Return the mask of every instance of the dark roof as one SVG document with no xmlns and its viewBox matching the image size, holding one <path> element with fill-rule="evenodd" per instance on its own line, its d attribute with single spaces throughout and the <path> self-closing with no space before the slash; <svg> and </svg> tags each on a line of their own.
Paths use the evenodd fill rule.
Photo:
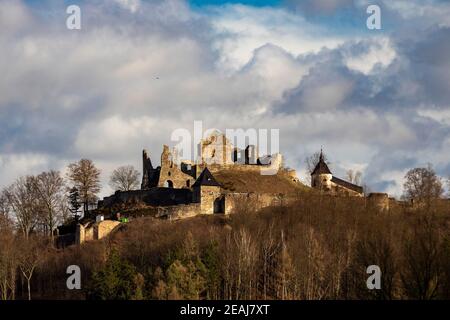
<svg viewBox="0 0 450 320">
<path fill-rule="evenodd" d="M 328 167 L 324 160 L 323 155 L 321 150 L 319 161 L 316 166 L 311 175 L 322 174 L 331 174 L 331 172 Z"/>
<path fill-rule="evenodd" d="M 209 168 L 205 168 L 197 179 L 195 183 L 194 182 L 193 187 L 198 186 L 221 186 L 215 179 L 212 174 L 208 169 Z"/>
<path fill-rule="evenodd" d="M 354 184 L 338 178 L 333 176 L 331 181 L 335 183 L 336 184 L 341 186 L 359 193 L 363 193 L 363 188 Z"/>
</svg>

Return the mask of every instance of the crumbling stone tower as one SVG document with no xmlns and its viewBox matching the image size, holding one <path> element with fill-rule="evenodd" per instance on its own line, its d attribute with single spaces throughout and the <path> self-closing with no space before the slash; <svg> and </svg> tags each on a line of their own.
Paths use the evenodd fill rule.
<svg viewBox="0 0 450 320">
<path fill-rule="evenodd" d="M 163 151 L 161 155 L 161 166 L 159 174 L 159 178 L 158 187 L 179 188 L 190 188 L 193 183 L 194 183 L 195 179 L 196 167 L 189 166 L 192 168 L 187 168 L 188 165 L 184 163 L 179 164 L 175 161 L 173 153 L 170 151 L 169 146 L 165 145 L 163 147 Z"/>
<path fill-rule="evenodd" d="M 143 150 L 143 174 L 142 178 L 141 189 L 144 190 L 152 188 L 157 186 L 159 178 L 159 167 L 155 169 L 152 164 L 151 160 L 148 154 L 147 150 Z"/>
</svg>

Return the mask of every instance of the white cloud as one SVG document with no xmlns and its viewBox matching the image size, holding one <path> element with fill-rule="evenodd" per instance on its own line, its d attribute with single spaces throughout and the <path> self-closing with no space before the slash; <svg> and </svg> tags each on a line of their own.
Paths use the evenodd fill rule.
<svg viewBox="0 0 450 320">
<path fill-rule="evenodd" d="M 450 105 L 449 107 L 442 110 L 440 109 L 435 109 L 429 108 L 419 109 L 417 113 L 421 116 L 427 117 L 436 121 L 443 125 L 448 126 L 450 126 Z"/>
<path fill-rule="evenodd" d="M 317 52 L 324 48 L 334 48 L 343 43 L 345 38 L 330 34 L 323 28 L 311 24 L 301 17 L 282 9 L 260 8 L 256 9 L 240 5 L 234 5 L 220 8 L 212 23 L 213 29 L 220 35 L 213 44 L 220 54 L 219 66 L 225 69 L 234 71 L 239 69 L 252 59 L 254 50 L 267 44 L 277 45 L 295 56 L 302 54 Z"/>
<path fill-rule="evenodd" d="M 129 10 L 133 13 L 134 13 L 139 9 L 141 5 L 141 1 L 139 0 L 114 0 L 115 2 L 119 4 L 124 8 Z"/>
<path fill-rule="evenodd" d="M 410 20 L 420 18 L 422 21 L 422 23 L 437 23 L 441 26 L 450 26 L 450 8 L 446 2 L 447 1 L 433 0 L 395 0 L 397 1 L 384 0 L 383 3 L 385 7 L 391 10 L 396 11 L 403 19 Z"/>
<path fill-rule="evenodd" d="M 8 0 L 2 0 L 1 4 L 0 17 L 0 30 L 3 30 L 0 33 L 0 38 L 14 35 L 21 31 L 26 30 L 34 20 L 32 14 L 29 10 L 27 6 L 20 1 Z M 3 32 L 6 30 L 8 32 Z"/>
<path fill-rule="evenodd" d="M 32 174 L 36 174 L 45 169 L 48 165 L 50 161 L 49 157 L 44 154 L 22 153 L 24 154 L 18 154 L 0 155 L 0 171 L 2 175 L 1 179 L 4 185 L 12 182 L 20 176 L 25 175 Z"/>
<path fill-rule="evenodd" d="M 367 51 L 361 54 L 353 55 L 355 54 L 344 53 L 345 58 L 345 62 L 348 68 L 354 70 L 361 72 L 367 75 L 371 73 L 376 66 L 380 66 L 384 68 L 388 67 L 396 57 L 396 52 L 389 40 L 389 38 L 382 38 L 367 44 L 369 47 Z"/>
</svg>

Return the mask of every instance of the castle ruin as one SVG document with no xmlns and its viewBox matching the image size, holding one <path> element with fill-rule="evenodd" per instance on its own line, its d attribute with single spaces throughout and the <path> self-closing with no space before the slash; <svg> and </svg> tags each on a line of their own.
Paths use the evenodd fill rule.
<svg viewBox="0 0 450 320">
<path fill-rule="evenodd" d="M 282 165 L 282 156 L 279 154 L 260 156 L 257 147 L 250 145 L 242 150 L 236 147 L 227 139 L 225 135 L 215 131 L 205 139 L 201 140 L 198 146 L 200 150 L 200 155 L 196 162 L 188 160 L 177 161 L 177 150 L 171 151 L 168 145 L 163 146 L 160 166 L 154 167 L 148 152 L 144 150 L 142 155 L 143 165 L 143 176 L 140 190 L 125 192 L 117 192 L 99 202 L 99 207 L 112 207 L 119 204 L 130 203 L 144 203 L 158 208 L 158 216 L 163 216 L 169 218 L 176 218 L 204 214 L 229 214 L 240 201 L 254 201 L 258 207 L 268 206 L 279 200 L 280 196 L 275 190 L 271 193 L 251 193 L 235 192 L 228 190 L 217 181 L 213 174 L 225 171 L 248 173 L 254 175 L 259 175 L 269 172 L 276 174 L 281 170 L 295 183 L 299 183 L 294 170 L 284 169 Z"/>
<path fill-rule="evenodd" d="M 242 150 L 232 145 L 223 134 L 216 132 L 199 142 L 198 147 L 200 151 L 197 161 L 186 160 L 178 161 L 177 150 L 171 151 L 167 145 L 163 146 L 160 166 L 154 167 L 149 153 L 145 149 L 142 154 L 143 170 L 141 189 L 123 192 L 118 191 L 114 194 L 99 201 L 98 208 L 117 212 L 135 206 L 143 206 L 152 212 L 153 216 L 172 220 L 202 215 L 212 215 L 216 214 L 227 215 L 243 204 L 250 205 L 254 211 L 267 207 L 285 204 L 298 200 L 298 191 L 305 187 L 298 179 L 295 170 L 284 168 L 281 154 L 260 156 L 257 147 L 251 145 Z M 324 195 L 336 196 L 364 197 L 363 187 L 333 176 L 321 152 L 319 160 L 311 175 L 311 188 Z M 234 173 L 233 178 L 238 180 L 242 175 L 249 179 L 246 184 L 259 184 L 263 175 L 268 172 L 280 178 L 281 182 L 289 184 L 289 191 L 277 190 L 279 185 L 271 184 L 269 190 L 242 191 L 223 184 L 215 176 L 223 176 L 223 172 Z M 120 222 L 109 220 L 92 222 L 88 221 L 77 226 L 75 238 L 78 244 L 88 240 L 101 239 L 118 226 Z M 365 198 L 368 206 L 380 212 L 389 210 L 390 197 L 383 193 L 373 193 Z"/>
</svg>

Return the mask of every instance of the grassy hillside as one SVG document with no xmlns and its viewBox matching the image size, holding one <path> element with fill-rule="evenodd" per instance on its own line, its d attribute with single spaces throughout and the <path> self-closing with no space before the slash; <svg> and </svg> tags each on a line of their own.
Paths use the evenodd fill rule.
<svg viewBox="0 0 450 320">
<path fill-rule="evenodd" d="M 262 175 L 258 172 L 251 172 L 228 170 L 224 170 L 214 173 L 214 176 L 218 182 L 222 184 L 223 188 L 232 192 L 250 192 L 273 193 L 286 193 L 284 194 L 296 193 L 311 190 L 300 182 L 294 182 L 292 178 L 283 171 L 281 171 L 275 175 Z"/>
</svg>

